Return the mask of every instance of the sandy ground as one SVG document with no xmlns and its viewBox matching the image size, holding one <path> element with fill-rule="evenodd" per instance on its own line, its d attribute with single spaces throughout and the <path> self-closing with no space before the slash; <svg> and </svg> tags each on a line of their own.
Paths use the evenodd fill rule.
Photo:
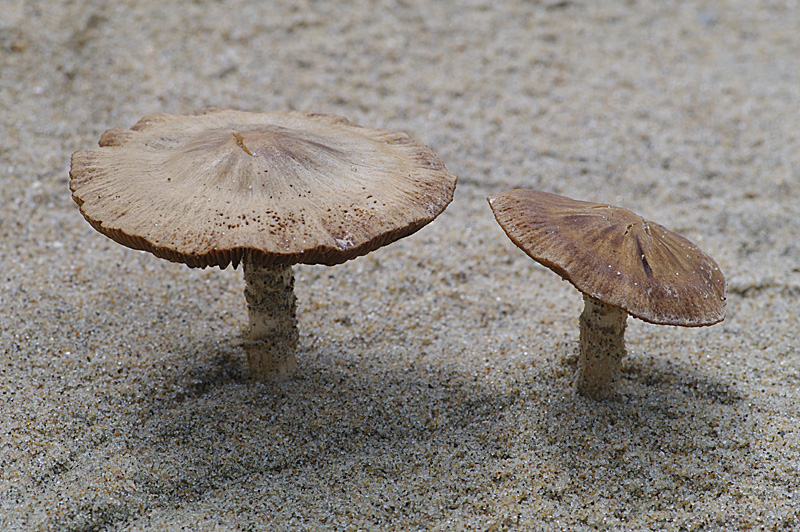
<svg viewBox="0 0 800 532">
<path fill-rule="evenodd" d="M 610 0 L 329 2 L 0 0 L 0 509 L 1 530 L 716 530 L 800 530 L 800 243 L 800 3 L 775 0 L 683 1 Z M 247 319 L 240 270 L 194 270 L 118 246 L 84 222 L 67 189 L 70 153 L 94 145 L 105 128 L 130 126 L 152 111 L 184 113 L 207 105 L 248 110 L 299 109 L 337 113 L 363 125 L 402 130 L 431 147 L 460 179 L 455 200 L 439 219 L 415 235 L 341 266 L 296 268 L 301 334 L 298 373 L 285 383 L 250 382 L 240 340 Z M 495 223 L 485 197 L 520 186 L 626 207 L 684 234 L 717 259 L 729 279 L 729 317 L 717 326 L 693 329 L 660 327 L 629 319 L 623 377 L 613 400 L 595 402 L 573 390 L 581 295 L 514 247 Z"/>
</svg>

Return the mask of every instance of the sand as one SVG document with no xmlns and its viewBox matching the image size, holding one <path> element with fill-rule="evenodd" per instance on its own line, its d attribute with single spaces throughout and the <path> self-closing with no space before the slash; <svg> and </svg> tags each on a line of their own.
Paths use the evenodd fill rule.
<svg viewBox="0 0 800 532">
<path fill-rule="evenodd" d="M 794 1 L 588 1 L 216 2 L 4 0 L 0 6 L 0 361 L 0 530 L 800 530 L 800 244 L 800 4 Z M 298 109 L 335 113 L 366 126 L 397 129 L 430 146 L 459 179 L 455 200 L 437 220 L 412 236 L 338 267 L 303 266 L 296 268 L 300 339 L 297 374 L 285 382 L 257 383 L 249 380 L 241 340 L 247 319 L 240 270 L 194 270 L 119 246 L 87 225 L 69 195 L 68 176 L 70 153 L 94 145 L 105 128 L 130 126 L 151 112 L 185 113 L 209 105 L 247 110 Z M 571 286 L 518 250 L 495 223 L 485 197 L 520 186 L 629 208 L 690 238 L 717 260 L 729 280 L 728 319 L 713 327 L 686 329 L 629 321 L 622 378 L 613 398 L 599 402 L 579 396 L 573 387 L 581 297 Z"/>
</svg>

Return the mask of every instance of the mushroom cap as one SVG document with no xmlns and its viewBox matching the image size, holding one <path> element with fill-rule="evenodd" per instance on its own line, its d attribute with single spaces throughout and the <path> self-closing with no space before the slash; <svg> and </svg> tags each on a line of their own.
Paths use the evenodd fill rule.
<svg viewBox="0 0 800 532">
<path fill-rule="evenodd" d="M 149 251 L 158 257 L 196 267 L 238 265 L 247 253 L 260 265 L 305 263 L 335 265 L 364 254 L 417 231 L 441 213 L 452 200 L 457 180 L 429 148 L 396 131 L 363 128 L 335 115 L 293 111 L 255 113 L 210 108 L 187 115 L 157 114 L 146 116 L 130 129 L 110 129 L 101 136 L 99 147 L 79 150 L 72 155 L 69 186 L 83 216 L 97 231 L 130 248 Z"/>
<path fill-rule="evenodd" d="M 710 325 L 724 320 L 726 305 L 726 281 L 716 262 L 690 241 L 658 224 L 646 220 L 634 213 L 619 207 L 576 200 L 540 191 L 517 189 L 488 198 L 496 219 L 511 240 L 532 258 L 557 273 L 583 293 L 606 304 L 621 308 L 633 316 L 650 323 L 686 326 Z"/>
</svg>

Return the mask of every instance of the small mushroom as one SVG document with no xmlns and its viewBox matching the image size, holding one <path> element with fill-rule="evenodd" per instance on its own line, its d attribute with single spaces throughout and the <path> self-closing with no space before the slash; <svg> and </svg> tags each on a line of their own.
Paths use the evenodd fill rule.
<svg viewBox="0 0 800 532">
<path fill-rule="evenodd" d="M 367 253 L 413 233 L 436 218 L 452 200 L 456 179 L 429 148 L 396 131 L 362 128 L 338 116 L 297 111 L 257 113 L 218 109 L 203 109 L 189 115 L 159 114 L 146 116 L 130 129 L 110 129 L 103 134 L 97 148 L 79 150 L 72 155 L 70 188 L 83 216 L 96 230 L 123 245 L 193 267 L 243 265 L 250 324 L 246 349 L 252 374 L 261 380 L 288 375 L 296 365 L 295 354 L 298 338 L 292 265 L 297 263 L 335 265 Z"/>
<path fill-rule="evenodd" d="M 580 317 L 580 352 L 577 388 L 582 394 L 598 398 L 607 394 L 618 374 L 621 361 L 625 354 L 624 333 L 628 314 L 649 323 L 692 327 L 712 325 L 724 320 L 726 304 L 726 281 L 716 262 L 687 239 L 628 210 L 614 206 L 580 201 L 540 191 L 518 189 L 499 194 L 488 199 L 497 221 L 512 241 L 532 258 L 574 285 L 584 295 L 584 310 Z"/>
</svg>

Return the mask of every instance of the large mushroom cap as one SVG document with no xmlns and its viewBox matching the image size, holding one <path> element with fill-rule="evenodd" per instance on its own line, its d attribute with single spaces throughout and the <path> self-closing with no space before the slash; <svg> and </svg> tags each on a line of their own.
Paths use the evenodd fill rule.
<svg viewBox="0 0 800 532">
<path fill-rule="evenodd" d="M 145 117 L 130 129 L 110 129 L 103 134 L 98 147 L 74 152 L 70 171 L 72 196 L 86 219 L 95 229 L 123 245 L 194 267 L 237 265 L 248 251 L 261 265 L 305 263 L 338 264 L 413 233 L 434 219 L 452 200 L 456 179 L 430 149 L 399 132 L 360 127 L 339 116 L 291 111 L 258 114 L 231 110 L 205 109 L 189 115 L 157 114 Z"/>
<path fill-rule="evenodd" d="M 571 283 L 580 291 L 604 303 L 624 309 L 631 315 L 648 322 L 659 324 L 689 326 L 711 325 L 725 319 L 726 281 L 716 262 L 687 239 L 626 209 L 608 205 L 579 201 L 546 192 L 516 189 L 488 199 L 498 222 L 512 241 L 532 258 L 552 270 Z"/>
</svg>

